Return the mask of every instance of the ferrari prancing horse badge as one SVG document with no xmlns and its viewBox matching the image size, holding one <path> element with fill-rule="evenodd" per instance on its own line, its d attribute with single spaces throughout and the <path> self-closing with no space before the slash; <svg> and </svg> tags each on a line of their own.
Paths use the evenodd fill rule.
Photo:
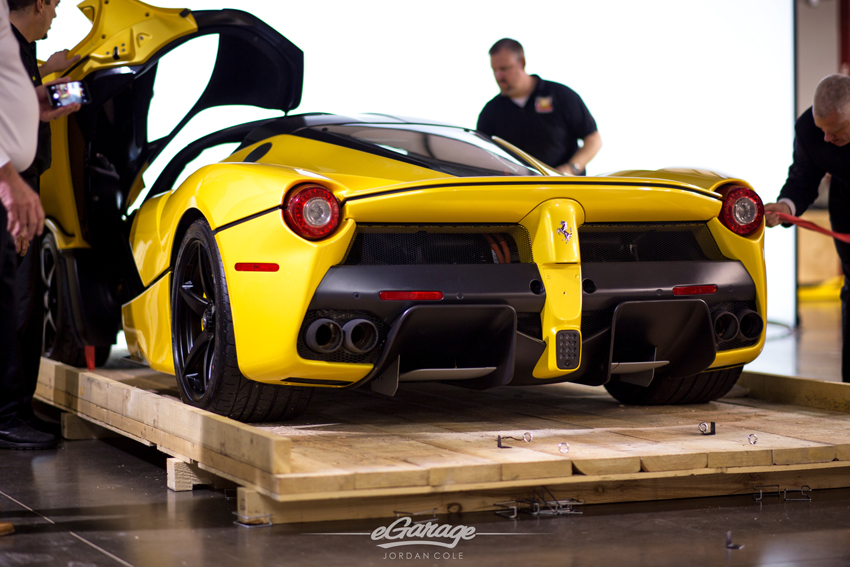
<svg viewBox="0 0 850 567">
<path fill-rule="evenodd" d="M 564 237 L 564 243 L 568 243 L 572 235 L 571 229 L 567 226 L 566 221 L 561 220 L 560 224 L 560 228 L 557 229 L 557 233 Z"/>
</svg>

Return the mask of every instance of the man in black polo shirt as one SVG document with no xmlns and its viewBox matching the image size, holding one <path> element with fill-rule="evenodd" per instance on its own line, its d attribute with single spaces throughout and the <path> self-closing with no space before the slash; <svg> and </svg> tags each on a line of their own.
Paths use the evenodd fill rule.
<svg viewBox="0 0 850 567">
<path fill-rule="evenodd" d="M 779 212 L 799 216 L 814 202 L 818 195 L 818 187 L 825 174 L 831 174 L 828 205 L 831 225 L 835 232 L 850 233 L 850 78 L 842 75 L 830 75 L 820 82 L 815 93 L 813 106 L 803 113 L 796 122 L 793 161 L 785 184 L 780 193 L 778 202 L 765 205 L 766 223 L 770 228 L 782 222 L 775 213 Z M 840 295 L 842 303 L 842 380 L 850 383 L 850 315 L 847 310 L 850 297 L 850 244 L 834 240 L 845 277 L 845 282 Z"/>
<path fill-rule="evenodd" d="M 546 164 L 566 175 L 584 175 L 587 165 L 598 152 L 603 144 L 594 119 L 578 94 L 564 85 L 544 80 L 536 75 L 528 75 L 525 71 L 525 61 L 523 47 L 516 40 L 505 38 L 495 43 L 489 52 L 494 75 L 501 92 L 486 105 L 479 115 L 477 129 L 483 133 L 502 138 Z M 579 140 L 583 140 L 583 145 L 579 146 Z"/>
<path fill-rule="evenodd" d="M 17 414 L 23 421 L 40 429 L 45 429 L 45 425 L 35 418 L 31 406 L 32 397 L 35 391 L 42 349 L 43 317 L 43 288 L 40 271 L 38 237 L 29 242 L 19 238 L 15 245 L 21 255 L 15 279 L 18 313 L 18 325 L 17 338 L 18 356 L 13 356 L 9 366 L 0 370 L 6 374 L 5 380 L 9 383 L 17 382 L 23 378 L 19 393 L 20 398 Z M 67 69 L 79 60 L 79 56 L 68 59 L 66 50 L 55 53 L 40 68 L 36 55 L 36 41 L 45 38 L 55 17 L 60 0 L 9 0 L 11 28 L 20 46 L 20 54 L 25 70 L 36 87 L 42 85 L 42 77 Z M 39 122 L 38 141 L 35 159 L 28 169 L 20 173 L 21 178 L 38 194 L 39 178 L 51 165 L 51 132 L 49 122 Z"/>
</svg>

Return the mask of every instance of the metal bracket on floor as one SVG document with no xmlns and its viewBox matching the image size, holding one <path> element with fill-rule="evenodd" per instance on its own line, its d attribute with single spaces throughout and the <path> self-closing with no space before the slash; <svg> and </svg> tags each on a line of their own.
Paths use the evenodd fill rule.
<svg viewBox="0 0 850 567">
<path fill-rule="evenodd" d="M 784 501 L 794 501 L 811 502 L 812 499 L 809 493 L 812 489 L 807 485 L 803 485 L 798 489 L 784 489 L 783 494 Z M 800 498 L 789 498 L 788 495 L 789 492 L 800 492 Z"/>
<path fill-rule="evenodd" d="M 497 448 L 508 449 L 513 448 L 510 446 L 502 444 L 502 440 L 507 439 L 518 441 L 523 441 L 529 444 L 533 439 L 533 434 L 529 432 L 525 432 L 522 438 L 519 438 L 507 436 L 497 436 Z"/>
<path fill-rule="evenodd" d="M 493 503 L 494 505 L 504 509 L 494 512 L 498 515 L 511 519 L 517 518 L 520 512 L 538 516 L 579 515 L 583 512 L 573 509 L 584 502 L 570 498 L 558 499 L 544 486 L 539 489 L 533 489 L 531 498 Z"/>
<path fill-rule="evenodd" d="M 764 495 L 771 495 L 775 494 L 778 498 L 781 494 L 780 485 L 764 485 L 762 486 L 754 486 L 753 488 L 754 492 L 753 496 L 754 496 L 755 501 L 761 501 Z"/>
<path fill-rule="evenodd" d="M 405 517 L 410 517 L 415 524 L 425 523 L 438 520 L 437 515 L 437 507 L 432 509 L 418 512 L 409 513 L 411 512 L 397 511 L 393 512 L 396 518 Z M 414 518 L 425 515 L 429 515 L 426 518 L 417 520 Z"/>
<path fill-rule="evenodd" d="M 238 519 L 233 522 L 236 525 L 240 527 L 249 529 L 266 527 L 270 527 L 273 525 L 272 520 L 272 514 L 252 516 L 246 516 L 234 511 L 233 513 Z"/>
<path fill-rule="evenodd" d="M 699 424 L 699 428 L 700 432 L 704 435 L 715 435 L 716 433 L 715 422 L 711 421 L 710 425 L 704 422 Z"/>
</svg>

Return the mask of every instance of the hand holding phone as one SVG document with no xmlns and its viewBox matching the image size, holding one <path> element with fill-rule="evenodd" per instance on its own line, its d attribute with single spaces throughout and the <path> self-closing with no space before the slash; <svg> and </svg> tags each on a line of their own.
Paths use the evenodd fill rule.
<svg viewBox="0 0 850 567">
<path fill-rule="evenodd" d="M 85 104 L 90 102 L 90 98 L 83 82 L 73 81 L 72 82 L 58 83 L 47 85 L 47 97 L 50 104 L 53 108 L 59 108 L 74 104 Z"/>
</svg>

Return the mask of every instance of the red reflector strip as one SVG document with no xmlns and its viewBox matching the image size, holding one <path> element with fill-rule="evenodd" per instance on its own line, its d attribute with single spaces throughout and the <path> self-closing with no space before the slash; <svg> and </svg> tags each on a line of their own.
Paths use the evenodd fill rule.
<svg viewBox="0 0 850 567">
<path fill-rule="evenodd" d="M 701 286 L 677 286 L 673 288 L 673 295 L 676 296 L 698 295 L 705 294 L 713 294 L 717 292 L 717 285 L 703 285 Z"/>
<path fill-rule="evenodd" d="M 413 300 L 424 301 L 437 301 L 443 299 L 443 293 L 439 291 L 381 291 L 378 297 L 382 300 L 404 300 L 409 301 Z"/>
<path fill-rule="evenodd" d="M 236 271 L 263 272 L 275 272 L 279 271 L 279 265 L 275 263 L 237 263 L 235 266 Z"/>
</svg>

